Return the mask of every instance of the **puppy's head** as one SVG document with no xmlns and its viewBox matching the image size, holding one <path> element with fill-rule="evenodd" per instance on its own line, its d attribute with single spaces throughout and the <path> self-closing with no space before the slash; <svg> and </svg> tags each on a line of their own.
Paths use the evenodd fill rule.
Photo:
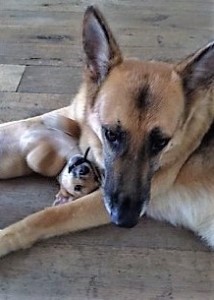
<svg viewBox="0 0 214 300">
<path fill-rule="evenodd" d="M 211 84 L 214 74 L 214 70 L 208 65 L 214 62 L 213 44 L 209 45 L 176 66 L 159 62 L 145 62 L 134 59 L 124 59 L 114 37 L 101 13 L 91 6 L 85 13 L 83 28 L 83 42 L 86 55 L 86 85 L 88 101 L 88 121 L 90 126 L 99 138 L 103 147 L 103 161 L 105 172 L 105 178 L 103 186 L 104 202 L 113 222 L 119 226 L 130 227 L 134 226 L 145 210 L 150 198 L 152 181 L 156 172 L 167 163 L 174 163 L 180 154 L 178 150 L 182 145 L 184 133 L 187 129 L 189 120 L 194 117 L 193 100 L 197 98 L 194 93 L 208 88 L 208 83 Z"/>
<path fill-rule="evenodd" d="M 67 164 L 61 173 L 59 177 L 59 181 L 63 188 L 69 193 L 71 198 L 74 200 L 90 193 L 97 189 L 100 185 L 100 174 L 96 166 L 91 162 L 87 159 L 88 149 L 84 155 L 78 154 L 71 157 Z"/>
</svg>

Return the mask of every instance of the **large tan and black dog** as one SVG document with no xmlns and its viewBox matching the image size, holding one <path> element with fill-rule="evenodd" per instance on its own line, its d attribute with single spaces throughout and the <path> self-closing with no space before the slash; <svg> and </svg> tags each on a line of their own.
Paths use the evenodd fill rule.
<svg viewBox="0 0 214 300">
<path fill-rule="evenodd" d="M 85 78 L 78 94 L 71 105 L 53 113 L 78 121 L 81 131 L 79 146 L 82 151 L 91 148 L 91 160 L 96 162 L 105 173 L 105 178 L 101 189 L 68 204 L 49 208 L 34 214 L 2 230 L 0 234 L 0 255 L 2 256 L 12 251 L 28 247 L 38 240 L 112 222 L 119 226 L 130 227 L 136 225 L 142 215 L 146 214 L 156 219 L 168 221 L 175 225 L 181 225 L 189 228 L 206 240 L 209 245 L 214 247 L 214 87 L 214 43 L 211 43 L 177 64 L 170 64 L 152 61 L 148 62 L 124 58 L 104 18 L 96 8 L 89 7 L 85 13 L 83 27 L 83 44 L 86 57 Z M 0 130 L 5 142 L 1 142 L 0 163 L 2 173 L 7 173 L 7 177 L 14 175 L 14 168 L 10 174 L 9 169 L 11 158 L 21 164 L 19 175 L 30 173 L 32 162 L 22 151 L 22 137 L 26 131 L 43 124 L 42 117 L 37 117 L 32 119 L 1 125 Z M 52 162 L 61 162 L 61 151 L 48 154 L 46 160 L 39 164 L 41 173 L 47 174 Z M 54 175 L 60 171 L 60 166 L 50 173 Z M 36 165 L 40 156 L 38 152 Z"/>
</svg>

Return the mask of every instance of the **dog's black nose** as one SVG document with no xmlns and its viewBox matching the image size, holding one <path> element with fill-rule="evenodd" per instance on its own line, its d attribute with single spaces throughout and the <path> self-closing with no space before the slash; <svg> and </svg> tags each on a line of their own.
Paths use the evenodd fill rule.
<svg viewBox="0 0 214 300">
<path fill-rule="evenodd" d="M 132 213 L 127 211 L 122 211 L 119 209 L 116 208 L 111 211 L 111 219 L 112 223 L 113 223 L 117 226 L 127 228 L 131 228 L 137 225 L 137 224 L 139 220 L 139 214 L 136 214 L 136 212 Z"/>
<path fill-rule="evenodd" d="M 116 226 L 126 228 L 131 228 L 137 225 L 138 221 L 138 219 L 134 219 L 130 218 L 131 219 L 119 220 L 115 220 L 115 222 L 113 218 L 112 221 Z"/>
<path fill-rule="evenodd" d="M 83 164 L 80 168 L 79 173 L 79 175 L 83 175 L 81 176 L 86 175 L 90 172 L 90 171 L 89 167 L 84 165 Z"/>
<path fill-rule="evenodd" d="M 106 204 L 107 210 L 110 212 L 111 222 L 120 227 L 129 228 L 136 226 L 138 222 L 140 217 L 141 207 L 141 202 L 137 200 L 125 195 L 122 193 L 116 193 L 118 194 L 114 194 L 110 197 L 105 197 L 104 200 L 105 206 Z"/>
</svg>

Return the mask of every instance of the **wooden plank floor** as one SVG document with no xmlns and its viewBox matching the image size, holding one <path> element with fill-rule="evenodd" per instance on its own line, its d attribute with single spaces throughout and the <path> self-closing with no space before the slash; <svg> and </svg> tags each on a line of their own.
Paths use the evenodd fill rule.
<svg viewBox="0 0 214 300">
<path fill-rule="evenodd" d="M 120 229 L 111 225 L 54 239 L 39 243 L 31 249 L 15 253 L 0 260 L 0 300 L 24 300 L 33 299 L 56 300 L 60 299 L 79 300 L 91 299 L 122 300 L 197 299 L 214 300 L 214 254 L 207 249 L 198 238 L 188 231 L 150 220 L 144 218 L 136 228 L 130 230 Z M 39 114 L 69 104 L 71 98 L 77 90 L 80 78 L 83 58 L 81 47 L 81 20 L 84 9 L 91 1 L 59 0 L 0 0 L 0 122 L 18 119 Z M 125 53 L 132 56 L 137 56 L 143 59 L 156 58 L 167 60 L 176 60 L 213 39 L 214 0 L 160 0 L 112 0 L 106 1 L 98 0 L 92 2 L 99 5 L 107 17 Z M 0 228 L 6 226 L 33 212 L 51 204 L 58 187 L 55 180 L 34 176 L 0 182 Z"/>
</svg>

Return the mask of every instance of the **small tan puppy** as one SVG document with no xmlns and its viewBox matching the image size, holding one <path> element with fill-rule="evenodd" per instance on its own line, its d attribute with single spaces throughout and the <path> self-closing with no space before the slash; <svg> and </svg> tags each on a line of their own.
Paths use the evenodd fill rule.
<svg viewBox="0 0 214 300">
<path fill-rule="evenodd" d="M 71 157 L 66 165 L 63 170 L 58 177 L 58 180 L 60 184 L 60 189 L 53 204 L 54 205 L 58 205 L 66 203 L 75 200 L 92 192 L 99 188 L 101 181 L 101 176 L 99 171 L 95 164 L 88 160 L 87 158 L 90 148 L 88 148 L 84 155 L 78 154 Z"/>
</svg>

